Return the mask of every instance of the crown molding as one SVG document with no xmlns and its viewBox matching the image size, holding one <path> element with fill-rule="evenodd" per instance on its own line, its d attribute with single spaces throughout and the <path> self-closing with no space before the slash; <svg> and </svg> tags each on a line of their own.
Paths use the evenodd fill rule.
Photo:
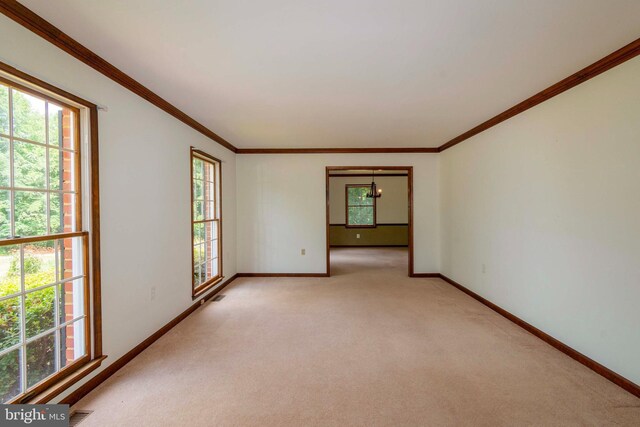
<svg viewBox="0 0 640 427">
<path fill-rule="evenodd" d="M 437 147 L 400 147 L 370 148 L 238 148 L 201 124 L 84 46 L 32 11 L 16 1 L 4 1 L 0 2 L 0 12 L 21 25 L 138 95 L 219 144 L 237 154 L 345 154 L 354 153 L 358 154 L 377 153 L 440 153 L 472 137 L 562 93 L 639 55 L 640 51 L 640 37 L 632 42 L 553 85 L 545 89 Z"/>
<path fill-rule="evenodd" d="M 237 154 L 305 154 L 328 153 L 440 153 L 484 131 L 556 96 L 633 58 L 640 55 L 640 37 L 632 42 L 553 85 L 541 91 L 486 121 L 454 138 L 438 147 L 393 148 L 342 149 L 338 148 L 330 149 L 317 148 L 305 149 L 238 149 Z"/>
<path fill-rule="evenodd" d="M 438 147 L 438 152 L 441 152 L 458 144 L 486 130 L 558 95 L 606 71 L 631 59 L 640 54 L 640 38 L 623 47 L 575 73 L 555 84 L 543 90 L 510 108 Z"/>
<path fill-rule="evenodd" d="M 239 148 L 236 154 L 324 154 L 373 153 L 438 153 L 438 147 L 387 147 L 385 148 L 259 148 L 247 149 Z"/>
<path fill-rule="evenodd" d="M 26 7 L 15 1 L 0 1 L 0 12 L 6 16 L 74 57 L 134 93 L 181 121 L 202 134 L 235 153 L 238 149 L 233 145 L 155 93 L 78 42 L 44 19 Z"/>
</svg>

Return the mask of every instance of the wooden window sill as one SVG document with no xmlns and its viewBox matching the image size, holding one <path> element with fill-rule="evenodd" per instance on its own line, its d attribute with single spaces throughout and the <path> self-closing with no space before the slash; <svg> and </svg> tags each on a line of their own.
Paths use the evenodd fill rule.
<svg viewBox="0 0 640 427">
<path fill-rule="evenodd" d="M 198 288 L 196 292 L 192 295 L 192 300 L 196 300 L 213 287 L 218 284 L 224 280 L 225 276 L 221 276 L 219 277 L 211 280 L 211 282 L 203 284 L 200 288 Z"/>
<path fill-rule="evenodd" d="M 48 388 L 44 390 L 27 401 L 21 403 L 34 404 L 45 404 L 50 402 L 54 398 L 79 381 L 98 368 L 106 358 L 108 356 L 101 356 L 90 361 L 73 373 L 64 378 Z"/>
</svg>

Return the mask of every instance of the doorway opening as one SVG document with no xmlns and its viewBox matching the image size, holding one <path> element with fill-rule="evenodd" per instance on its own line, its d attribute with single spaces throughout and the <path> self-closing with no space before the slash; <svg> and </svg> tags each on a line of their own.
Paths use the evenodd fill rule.
<svg viewBox="0 0 640 427">
<path fill-rule="evenodd" d="M 408 277 L 413 275 L 413 168 L 409 166 L 328 166 L 326 170 L 326 267 L 327 275 L 347 273 L 359 269 L 396 268 L 405 264 Z"/>
</svg>

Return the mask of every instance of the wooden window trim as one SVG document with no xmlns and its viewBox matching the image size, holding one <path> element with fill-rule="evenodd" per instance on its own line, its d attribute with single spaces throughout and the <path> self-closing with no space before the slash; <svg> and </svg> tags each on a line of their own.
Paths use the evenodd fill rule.
<svg viewBox="0 0 640 427">
<path fill-rule="evenodd" d="M 1 241 L 3 246 L 64 238 L 82 237 L 84 250 L 83 255 L 85 304 L 85 332 L 86 354 L 6 403 L 26 403 L 35 404 L 46 403 L 97 369 L 106 357 L 102 352 L 101 284 L 100 243 L 99 167 L 98 120 L 98 109 L 96 105 L 19 70 L 0 61 L 0 82 L 36 97 L 72 110 L 76 114 L 74 151 L 77 158 L 75 162 L 76 222 L 76 231 L 74 232 L 5 239 Z M 90 230 L 83 230 L 82 223 L 82 158 L 80 138 L 81 107 L 87 109 L 89 126 L 87 135 L 89 142 L 89 182 L 86 187 L 91 196 L 89 211 L 91 226 Z M 74 106 L 64 100 L 74 103 L 82 107 Z M 22 139 L 13 137 L 14 141 Z"/>
<path fill-rule="evenodd" d="M 345 184 L 345 228 L 377 228 L 377 200 L 374 196 L 373 201 L 373 205 L 353 205 L 349 205 L 349 198 L 348 196 L 349 188 L 370 188 L 370 185 L 364 184 Z M 349 223 L 349 207 L 369 207 L 372 206 L 373 208 L 373 225 L 354 225 Z"/>
<path fill-rule="evenodd" d="M 190 175 L 191 225 L 191 277 L 192 299 L 197 299 L 210 289 L 221 282 L 224 278 L 223 271 L 223 258 L 222 247 L 223 232 L 222 228 L 223 224 L 222 197 L 222 161 L 194 147 L 191 147 L 190 164 Z M 194 250 L 195 238 L 193 230 L 193 225 L 197 223 L 206 223 L 208 222 L 217 222 L 218 236 L 217 242 L 218 256 L 218 274 L 204 282 L 196 286 L 195 279 L 195 263 Z M 218 213 L 218 218 L 211 220 L 196 221 L 194 215 L 194 193 L 193 182 L 194 178 L 193 163 L 194 158 L 198 158 L 202 160 L 213 164 L 217 177 L 217 181 L 214 181 L 214 211 Z"/>
</svg>

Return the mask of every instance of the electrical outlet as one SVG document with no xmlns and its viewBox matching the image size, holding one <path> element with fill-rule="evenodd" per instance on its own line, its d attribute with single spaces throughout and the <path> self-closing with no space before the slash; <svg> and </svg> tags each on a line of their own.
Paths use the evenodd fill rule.
<svg viewBox="0 0 640 427">
<path fill-rule="evenodd" d="M 155 300 L 156 296 L 156 287 L 154 286 L 152 286 L 150 290 L 150 297 L 151 301 Z"/>
<path fill-rule="evenodd" d="M 360 239 L 360 234 L 356 234 L 356 238 L 359 239 Z"/>
<path fill-rule="evenodd" d="M 306 250 L 304 249 L 305 248 L 301 249 L 301 255 L 305 255 L 306 254 Z"/>
</svg>

